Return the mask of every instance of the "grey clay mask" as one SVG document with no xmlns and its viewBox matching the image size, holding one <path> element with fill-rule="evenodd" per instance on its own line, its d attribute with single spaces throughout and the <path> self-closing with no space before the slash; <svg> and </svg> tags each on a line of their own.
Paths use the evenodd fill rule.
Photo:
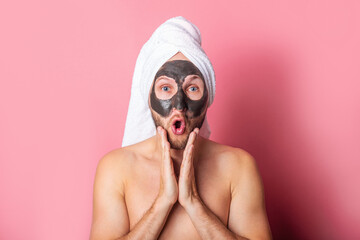
<svg viewBox="0 0 360 240">
<path fill-rule="evenodd" d="M 201 73 L 195 65 L 189 61 L 183 60 L 174 60 L 165 63 L 159 70 L 156 74 L 154 79 L 154 83 L 150 95 L 150 102 L 152 109 L 162 116 L 165 117 L 169 116 L 173 108 L 180 110 L 186 109 L 185 110 L 187 114 L 190 118 L 194 118 L 200 116 L 206 109 L 207 102 L 208 98 L 208 94 L 205 82 L 204 83 L 204 90 L 203 95 L 200 99 L 196 100 L 192 100 L 187 96 L 183 90 L 183 85 L 185 78 L 189 75 L 197 75 L 204 81 Z M 166 76 L 175 80 L 178 90 L 172 98 L 164 100 L 157 98 L 155 91 L 155 80 L 161 76 Z"/>
</svg>

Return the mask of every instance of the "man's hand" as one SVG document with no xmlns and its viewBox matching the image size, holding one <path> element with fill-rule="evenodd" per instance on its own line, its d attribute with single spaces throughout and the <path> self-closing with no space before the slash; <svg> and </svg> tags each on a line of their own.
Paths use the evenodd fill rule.
<svg viewBox="0 0 360 240">
<path fill-rule="evenodd" d="M 183 160 L 181 166 L 179 177 L 179 202 L 185 209 L 192 204 L 193 200 L 199 200 L 198 191 L 197 193 L 195 178 L 193 162 L 194 150 L 194 144 L 199 131 L 197 127 L 190 135 L 185 149 L 183 155 Z"/>
<path fill-rule="evenodd" d="M 178 198 L 178 188 L 176 179 L 172 160 L 170 156 L 170 144 L 167 139 L 166 132 L 160 125 L 157 129 L 159 133 L 161 138 L 162 156 L 161 163 L 160 184 L 160 188 L 158 198 L 164 200 L 166 204 L 172 205 L 175 204 Z"/>
</svg>

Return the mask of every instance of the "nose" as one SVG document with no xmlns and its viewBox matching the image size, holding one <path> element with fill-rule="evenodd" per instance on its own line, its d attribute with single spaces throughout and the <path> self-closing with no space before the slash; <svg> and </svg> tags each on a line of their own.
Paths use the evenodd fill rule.
<svg viewBox="0 0 360 240">
<path fill-rule="evenodd" d="M 185 111 L 186 109 L 186 105 L 184 97 L 184 93 L 181 91 L 179 91 L 176 95 L 174 101 L 174 106 L 173 104 L 174 108 L 175 108 L 180 111 Z"/>
<path fill-rule="evenodd" d="M 178 103 L 180 104 L 176 104 L 174 107 L 174 111 L 176 108 L 176 110 L 181 111 L 185 111 L 186 109 L 185 105 L 181 103 Z"/>
<path fill-rule="evenodd" d="M 174 116 L 178 116 L 178 117 L 180 116 L 185 117 L 185 112 L 183 110 L 179 110 L 174 107 L 171 112 L 170 117 L 170 119 L 174 117 Z"/>
<path fill-rule="evenodd" d="M 172 113 L 174 114 L 178 113 L 182 113 L 186 110 L 184 109 L 178 109 L 174 107 L 173 106 Z"/>
</svg>

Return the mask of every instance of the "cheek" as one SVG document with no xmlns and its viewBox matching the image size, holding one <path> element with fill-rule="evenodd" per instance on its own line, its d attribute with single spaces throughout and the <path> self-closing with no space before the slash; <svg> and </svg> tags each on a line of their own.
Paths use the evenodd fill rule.
<svg viewBox="0 0 360 240">
<path fill-rule="evenodd" d="M 193 101 L 189 103 L 188 104 L 189 112 L 191 113 L 193 117 L 197 117 L 201 115 L 205 109 L 205 106 L 203 102 L 197 101 Z"/>
<path fill-rule="evenodd" d="M 187 130 L 191 131 L 195 128 L 198 127 L 200 129 L 202 126 L 206 115 L 206 111 L 203 111 L 201 115 L 197 117 L 189 117 L 188 115 L 188 121 L 189 119 L 188 125 L 189 123 L 189 129 Z"/>
<path fill-rule="evenodd" d="M 156 112 L 163 117 L 167 117 L 170 113 L 172 108 L 171 100 L 161 100 L 157 98 L 155 93 L 153 89 L 150 95 L 150 107 Z"/>
<path fill-rule="evenodd" d="M 207 107 L 208 97 L 207 99 L 207 94 L 204 94 L 202 98 L 196 101 L 195 101 L 188 99 L 187 103 L 189 112 L 189 115 L 187 115 L 191 118 L 195 118 L 198 117 L 204 113 L 206 111 Z"/>
<path fill-rule="evenodd" d="M 161 126 L 164 127 L 164 117 L 163 117 L 156 112 L 152 110 L 151 109 L 151 114 L 153 119 L 156 126 L 157 128 L 157 126 Z"/>
</svg>

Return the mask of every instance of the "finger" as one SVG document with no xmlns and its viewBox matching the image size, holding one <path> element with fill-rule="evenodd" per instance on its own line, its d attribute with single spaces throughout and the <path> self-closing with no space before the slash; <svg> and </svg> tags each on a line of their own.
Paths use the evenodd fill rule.
<svg viewBox="0 0 360 240">
<path fill-rule="evenodd" d="M 170 144 L 169 142 L 165 142 L 164 145 L 164 155 L 166 160 L 172 159 L 170 157 Z"/>
<path fill-rule="evenodd" d="M 162 127 L 160 126 L 157 127 L 157 132 L 159 133 L 161 146 L 163 150 L 164 145 L 163 147 L 163 144 Z"/>
<path fill-rule="evenodd" d="M 166 132 L 163 128 L 161 131 L 161 136 L 163 151 L 163 155 L 165 159 L 165 160 L 169 160 L 170 158 L 170 144 L 167 139 L 166 134 Z"/>
<path fill-rule="evenodd" d="M 194 149 L 194 145 L 192 144 L 190 145 L 185 158 L 185 163 L 187 164 L 187 168 L 190 168 L 192 165 L 193 155 Z"/>
<path fill-rule="evenodd" d="M 193 163 L 194 157 L 193 159 L 194 151 L 194 145 L 191 145 L 189 149 L 188 158 L 188 164 L 187 168 L 188 168 L 187 170 L 189 178 L 193 173 L 194 167 Z"/>
<path fill-rule="evenodd" d="M 166 143 L 168 142 L 166 133 L 165 128 L 164 130 L 161 126 L 160 129 L 161 142 L 163 150 L 164 151 Z"/>
<path fill-rule="evenodd" d="M 198 127 L 197 129 L 196 127 L 193 131 L 193 135 L 194 133 L 193 138 L 191 144 L 195 144 L 194 143 L 198 135 L 199 131 Z"/>
<path fill-rule="evenodd" d="M 162 155 L 164 158 L 165 154 L 165 150 L 164 152 L 165 148 L 164 133 L 163 134 L 164 129 L 163 131 L 162 127 L 157 128 L 159 129 L 160 138 L 160 142 L 162 151 Z"/>
<path fill-rule="evenodd" d="M 194 144 L 194 143 L 196 139 L 197 135 L 195 131 L 192 131 L 187 142 L 187 143 L 186 147 L 185 152 L 187 152 L 190 145 L 193 144 Z"/>
<path fill-rule="evenodd" d="M 193 132 L 191 132 L 186 145 L 185 149 L 185 153 L 187 153 L 189 146 L 193 143 L 194 139 L 194 137 L 195 133 Z"/>
<path fill-rule="evenodd" d="M 175 175 L 174 174 L 174 169 L 172 160 L 170 154 L 170 144 L 167 140 L 164 144 L 164 149 L 163 151 L 164 157 L 163 161 L 164 165 L 164 169 L 167 174 L 171 174 L 169 176 Z"/>
<path fill-rule="evenodd" d="M 198 136 L 200 130 L 198 129 L 200 128 L 195 128 L 194 130 Z"/>
<path fill-rule="evenodd" d="M 195 130 L 199 128 L 196 128 L 190 135 L 184 152 L 184 160 L 186 161 L 183 161 L 184 163 L 188 161 L 189 159 L 190 146 L 193 146 L 194 148 L 194 143 L 196 139 L 197 135 Z M 190 160 L 192 160 L 191 158 Z M 192 158 L 192 155 L 191 156 Z"/>
<path fill-rule="evenodd" d="M 188 148 L 187 151 L 184 155 L 184 157 L 180 171 L 181 175 L 185 177 L 189 176 L 191 169 L 193 165 L 193 153 L 194 145 L 191 144 Z"/>
<path fill-rule="evenodd" d="M 160 136 L 162 135 L 162 131 L 164 131 L 164 127 L 163 129 L 160 125 L 159 127 L 158 125 L 157 130 Z"/>
<path fill-rule="evenodd" d="M 168 172 L 169 170 L 169 164 L 171 164 L 170 151 L 170 144 L 167 140 L 166 136 L 166 132 L 163 128 L 159 126 L 158 128 L 158 132 L 159 132 L 161 138 L 162 154 L 163 163 L 161 164 L 164 166 L 164 170 Z"/>
</svg>

